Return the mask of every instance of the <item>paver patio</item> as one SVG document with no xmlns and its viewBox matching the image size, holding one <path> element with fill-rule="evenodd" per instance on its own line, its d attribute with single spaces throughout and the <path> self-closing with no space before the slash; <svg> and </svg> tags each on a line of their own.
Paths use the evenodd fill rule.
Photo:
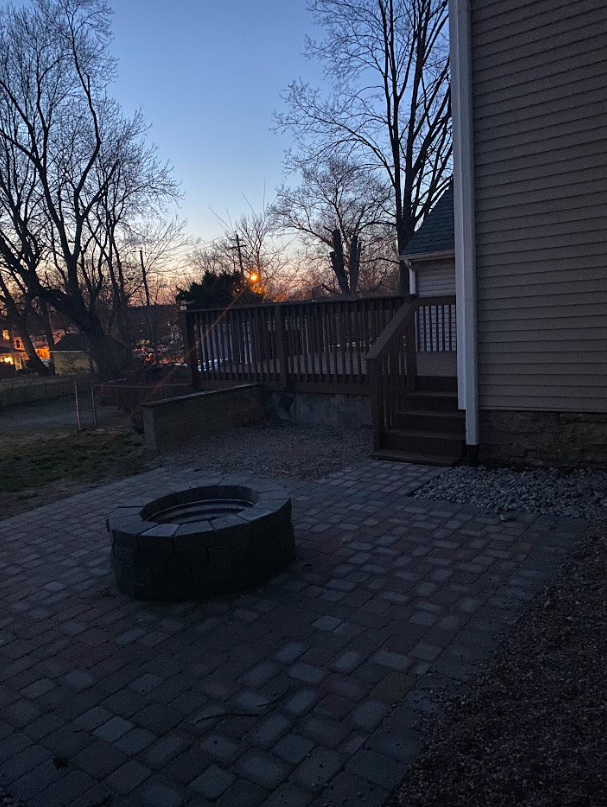
<svg viewBox="0 0 607 807">
<path fill-rule="evenodd" d="M 370 462 L 315 483 L 283 482 L 293 498 L 298 557 L 288 571 L 256 591 L 203 603 L 155 605 L 133 601 L 117 593 L 109 567 L 109 539 L 104 522 L 118 501 L 139 493 L 192 481 L 197 472 L 152 471 L 0 522 L 0 708 L 0 778 L 10 792 L 35 807 L 147 806 L 296 807 L 307 805 L 381 805 L 418 751 L 418 737 L 412 726 L 419 712 L 434 708 L 432 691 L 465 681 L 567 552 L 586 522 L 527 515 L 508 520 L 461 506 L 409 498 L 405 495 L 435 475 L 436 469 Z"/>
</svg>

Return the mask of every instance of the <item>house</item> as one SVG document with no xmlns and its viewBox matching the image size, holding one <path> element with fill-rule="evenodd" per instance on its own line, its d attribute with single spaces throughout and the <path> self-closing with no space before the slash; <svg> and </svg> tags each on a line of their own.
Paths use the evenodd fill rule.
<svg viewBox="0 0 607 807">
<path fill-rule="evenodd" d="M 331 395 L 334 409 L 364 394 L 370 396 L 374 454 L 378 458 L 448 465 L 462 460 L 607 467 L 607 2 L 602 0 L 451 0 L 450 25 L 454 143 L 454 181 L 411 239 L 403 257 L 409 267 L 412 297 L 304 303 L 237 311 L 186 311 L 186 349 L 194 386 L 254 382 L 291 396 Z"/>
<path fill-rule="evenodd" d="M 410 240 L 403 256 L 409 268 L 411 292 L 426 296 L 455 294 L 455 246 L 454 227 L 453 182 L 442 195 Z"/>
<path fill-rule="evenodd" d="M 51 352 L 56 375 L 92 375 L 98 372 L 97 364 L 92 356 L 86 337 L 80 333 L 68 332 L 55 344 Z M 130 368 L 132 358 L 129 350 L 119 342 L 111 337 L 105 336 L 106 349 L 112 352 L 119 368 L 124 371 Z"/>
<path fill-rule="evenodd" d="M 56 344 L 52 350 L 52 357 L 56 375 L 92 375 L 95 371 L 95 365 L 93 360 L 90 355 L 88 345 L 84 336 L 79 333 L 66 333 Z"/>
<path fill-rule="evenodd" d="M 21 364 L 19 355 L 15 348 L 12 332 L 8 325 L 4 322 L 0 322 L 0 377 L 14 373 L 15 369 L 21 369 Z"/>
<path fill-rule="evenodd" d="M 10 366 L 10 371 L 21 370 L 29 367 L 30 362 L 21 336 L 17 335 L 9 319 L 0 318 L 0 363 L 6 365 L 5 370 Z M 28 321 L 28 325 L 33 326 L 29 333 L 29 337 L 38 357 L 47 362 L 50 358 L 50 351 L 44 329 L 43 323 L 33 315 Z M 55 338 L 59 337 L 59 332 L 55 330 Z"/>
<path fill-rule="evenodd" d="M 21 370 L 26 366 L 27 358 L 22 341 L 19 337 L 15 335 L 14 331 L 10 324 L 5 320 L 0 320 L 0 359 L 2 375 L 7 375 L 17 370 Z"/>
<path fill-rule="evenodd" d="M 458 406 L 465 411 L 465 434 L 469 456 L 502 461 L 607 465 L 607 3 L 603 0 L 508 0 L 451 0 L 450 23 L 454 132 L 454 197 L 458 348 Z"/>
</svg>

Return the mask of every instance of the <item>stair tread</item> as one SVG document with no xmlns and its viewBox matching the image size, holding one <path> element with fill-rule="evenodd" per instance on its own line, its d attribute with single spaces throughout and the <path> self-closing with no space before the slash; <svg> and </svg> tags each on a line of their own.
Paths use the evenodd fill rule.
<svg viewBox="0 0 607 807">
<path fill-rule="evenodd" d="M 441 419 L 451 419 L 456 418 L 463 421 L 465 420 L 465 412 L 462 410 L 447 411 L 433 410 L 425 411 L 414 409 L 404 409 L 398 411 L 397 415 L 418 417 L 421 415 Z"/>
<path fill-rule="evenodd" d="M 394 428 L 392 428 L 385 433 L 388 435 L 393 434 L 401 436 L 407 436 L 429 438 L 461 439 L 461 434 L 454 431 L 440 431 L 433 429 Z"/>
<path fill-rule="evenodd" d="M 438 390 L 418 390 L 420 389 L 407 393 L 407 397 L 413 397 L 411 398 L 422 397 L 438 398 L 458 399 L 458 391 Z"/>
<path fill-rule="evenodd" d="M 436 455 L 419 452 L 395 450 L 396 449 L 379 449 L 372 452 L 372 458 L 380 460 L 384 460 L 426 465 L 445 467 L 451 467 L 457 464 L 462 460 L 461 456 L 443 455 Z"/>
</svg>

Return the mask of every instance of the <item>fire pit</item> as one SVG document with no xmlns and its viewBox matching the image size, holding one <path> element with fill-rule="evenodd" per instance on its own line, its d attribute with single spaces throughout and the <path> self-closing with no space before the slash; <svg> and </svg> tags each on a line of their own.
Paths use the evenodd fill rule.
<svg viewBox="0 0 607 807">
<path fill-rule="evenodd" d="M 202 599 L 214 595 L 242 590 L 262 583 L 282 570 L 295 556 L 290 500 L 283 489 L 273 483 L 232 477 L 217 479 L 203 480 L 178 490 L 136 500 L 120 506 L 108 520 L 117 585 L 122 592 L 138 599 L 173 601 Z"/>
</svg>

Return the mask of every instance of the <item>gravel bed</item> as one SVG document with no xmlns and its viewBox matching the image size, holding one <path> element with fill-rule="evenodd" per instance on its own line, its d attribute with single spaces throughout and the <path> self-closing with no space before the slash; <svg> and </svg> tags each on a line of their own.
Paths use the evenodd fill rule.
<svg viewBox="0 0 607 807">
<path fill-rule="evenodd" d="M 522 470 L 475 468 L 462 466 L 450 470 L 426 484 L 415 492 L 416 497 L 470 505 L 480 509 L 503 513 L 518 512 L 549 514 L 558 516 L 591 519 L 607 513 L 607 472 L 583 470 L 565 471 L 549 468 Z"/>
<path fill-rule="evenodd" d="M 410 767 L 406 779 L 388 802 L 389 807 L 582 807 L 601 807 L 607 803 L 607 696 L 605 673 L 607 665 L 607 516 L 594 520 L 566 563 L 535 600 L 464 692 L 452 698 L 423 729 L 427 742 L 418 761 Z"/>
<path fill-rule="evenodd" d="M 277 478 L 295 478 L 301 480 L 314 480 L 322 478 L 349 465 L 369 458 L 371 447 L 371 429 L 342 429 L 323 426 L 303 426 L 272 420 L 268 420 L 258 424 L 234 429 L 194 440 L 190 444 L 163 455 L 160 461 L 163 466 L 179 466 L 188 465 L 208 471 L 217 471 L 229 473 L 248 473 Z"/>
<path fill-rule="evenodd" d="M 16 800 L 12 797 L 0 786 L 0 807 L 25 807 L 25 803 L 19 800 Z"/>
</svg>

